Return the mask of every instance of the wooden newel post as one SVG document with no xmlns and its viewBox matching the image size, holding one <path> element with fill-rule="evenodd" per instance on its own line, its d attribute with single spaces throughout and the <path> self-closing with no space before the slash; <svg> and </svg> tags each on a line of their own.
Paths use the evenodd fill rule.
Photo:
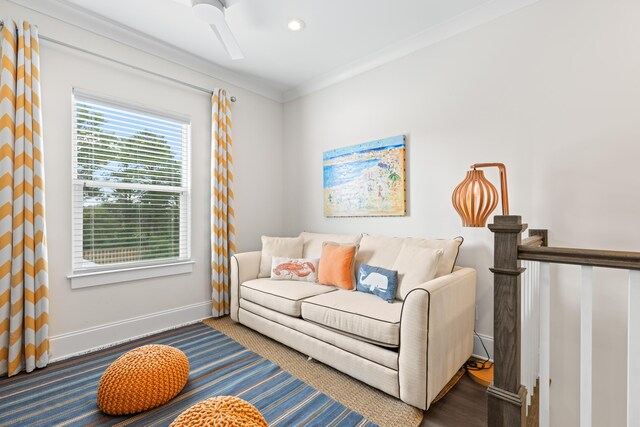
<svg viewBox="0 0 640 427">
<path fill-rule="evenodd" d="M 524 270 L 520 265 L 518 258 L 518 247 L 521 242 L 521 234 L 528 226 L 521 221 L 521 216 L 503 216 L 495 215 L 493 224 L 487 226 L 494 234 L 494 268 L 490 269 L 494 274 L 494 379 L 488 390 L 488 426 L 493 427 L 513 427 L 524 426 L 525 418 L 525 405 L 526 389 L 521 385 L 520 322 L 520 288 L 521 275 Z"/>
</svg>

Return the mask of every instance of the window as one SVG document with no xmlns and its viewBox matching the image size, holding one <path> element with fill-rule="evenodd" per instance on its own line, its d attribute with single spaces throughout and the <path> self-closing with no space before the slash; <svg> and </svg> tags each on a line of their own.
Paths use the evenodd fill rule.
<svg viewBox="0 0 640 427">
<path fill-rule="evenodd" d="M 87 273 L 140 268 L 188 261 L 190 257 L 189 226 L 189 160 L 190 126 L 188 120 L 111 100 L 103 99 L 75 90 L 73 100 L 73 265 L 74 277 Z M 129 280 L 108 280 L 98 284 Z"/>
</svg>

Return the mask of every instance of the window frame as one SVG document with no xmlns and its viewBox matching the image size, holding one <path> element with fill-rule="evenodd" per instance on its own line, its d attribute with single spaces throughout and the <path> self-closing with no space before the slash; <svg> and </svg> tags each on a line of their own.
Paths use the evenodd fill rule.
<svg viewBox="0 0 640 427">
<path fill-rule="evenodd" d="M 71 243 L 71 273 L 67 276 L 73 289 L 159 277 L 190 273 L 193 268 L 191 249 L 192 240 L 191 235 L 192 224 L 191 199 L 191 145 L 191 118 L 181 114 L 143 105 L 132 101 L 98 94 L 83 89 L 73 88 L 71 99 Z M 121 109 L 135 113 L 150 115 L 158 118 L 179 122 L 186 127 L 187 134 L 182 143 L 187 145 L 183 149 L 184 154 L 183 186 L 158 185 L 101 181 L 77 179 L 77 151 L 78 143 L 76 131 L 77 115 L 77 100 L 99 103 L 109 108 Z M 84 229 L 82 209 L 77 210 L 78 197 L 84 198 L 83 190 L 85 186 L 96 188 L 123 188 L 135 190 L 163 191 L 180 194 L 180 209 L 187 211 L 180 215 L 180 230 L 185 229 L 184 234 L 180 233 L 180 253 L 178 258 L 126 262 L 81 268 L 77 268 L 78 254 L 82 254 L 83 250 Z M 185 224 L 181 224 L 184 217 Z M 80 226 L 73 226 L 79 222 Z"/>
</svg>

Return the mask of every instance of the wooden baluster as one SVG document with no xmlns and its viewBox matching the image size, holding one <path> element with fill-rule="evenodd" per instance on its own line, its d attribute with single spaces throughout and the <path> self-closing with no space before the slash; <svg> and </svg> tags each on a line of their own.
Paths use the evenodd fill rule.
<svg viewBox="0 0 640 427">
<path fill-rule="evenodd" d="M 640 270 L 631 270 L 629 273 L 628 308 L 628 357 L 627 361 L 628 365 L 627 378 L 627 426 L 631 427 L 640 425 Z"/>
<path fill-rule="evenodd" d="M 550 423 L 550 383 L 550 300 L 550 267 L 549 263 L 540 263 L 539 276 L 540 280 L 539 284 L 540 288 L 540 372 L 539 393 L 539 427 L 549 427 Z"/>
<path fill-rule="evenodd" d="M 592 421 L 592 350 L 593 330 L 592 326 L 593 318 L 592 312 L 593 300 L 593 267 L 587 266 L 582 266 L 582 272 L 580 318 L 580 421 L 580 427 L 591 427 Z"/>
</svg>

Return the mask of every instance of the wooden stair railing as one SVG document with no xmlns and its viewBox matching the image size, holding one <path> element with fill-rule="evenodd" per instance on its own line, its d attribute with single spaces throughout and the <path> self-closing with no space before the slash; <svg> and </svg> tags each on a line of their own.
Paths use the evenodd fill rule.
<svg viewBox="0 0 640 427">
<path fill-rule="evenodd" d="M 640 360 L 640 252 L 634 252 L 548 247 L 548 230 L 530 230 L 529 237 L 522 239 L 522 232 L 527 229 L 520 216 L 504 216 L 497 215 L 488 227 L 494 234 L 494 267 L 490 269 L 494 275 L 494 380 L 488 390 L 488 425 L 492 427 L 510 427 L 538 425 L 545 427 L 549 425 L 549 404 L 550 280 L 549 263 L 578 265 L 582 267 L 581 302 L 580 427 L 591 427 L 592 394 L 592 325 L 593 267 L 599 267 L 629 270 L 629 288 L 627 390 L 627 426 L 640 425 Z M 539 329 L 539 374 L 537 402 L 540 412 L 526 416 L 527 391 L 521 382 L 521 333 L 521 297 L 523 268 L 520 261 L 532 261 L 540 263 L 536 276 L 539 281 L 539 298 L 537 302 Z"/>
</svg>

